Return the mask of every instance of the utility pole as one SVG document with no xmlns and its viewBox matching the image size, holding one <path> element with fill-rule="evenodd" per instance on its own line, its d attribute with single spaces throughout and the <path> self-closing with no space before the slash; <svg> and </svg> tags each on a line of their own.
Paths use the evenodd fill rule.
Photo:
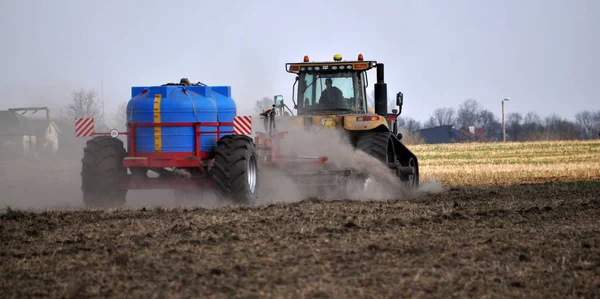
<svg viewBox="0 0 600 299">
<path fill-rule="evenodd" d="M 104 126 L 106 125 L 105 112 L 104 94 L 103 89 L 103 77 L 101 77 L 101 96 L 102 114 L 102 125 Z M 105 129 L 104 127 L 103 130 Z"/>
<path fill-rule="evenodd" d="M 509 101 L 509 97 L 508 97 L 503 100 L 502 101 L 502 130 L 503 142 L 506 142 L 505 122 L 505 114 L 504 103 L 507 101 Z"/>
</svg>

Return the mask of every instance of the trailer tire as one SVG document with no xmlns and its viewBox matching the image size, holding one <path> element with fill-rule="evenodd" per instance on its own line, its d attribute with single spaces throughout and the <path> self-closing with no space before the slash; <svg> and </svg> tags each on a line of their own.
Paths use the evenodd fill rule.
<svg viewBox="0 0 600 299">
<path fill-rule="evenodd" d="M 83 201 L 86 207 L 95 208 L 118 207 L 125 205 L 127 190 L 119 189 L 119 184 L 122 178 L 127 177 L 127 170 L 123 165 L 123 160 L 126 155 L 122 140 L 108 136 L 98 136 L 87 141 L 82 160 L 82 167 L 81 176 L 82 180 L 81 189 L 83 193 Z"/>
<path fill-rule="evenodd" d="M 257 201 L 258 172 L 257 157 L 254 143 L 250 137 L 243 135 L 228 135 L 221 138 L 217 143 L 214 162 L 212 169 L 212 174 L 215 184 L 215 192 L 218 197 L 225 200 L 230 200 L 237 204 L 251 204 Z"/>
</svg>

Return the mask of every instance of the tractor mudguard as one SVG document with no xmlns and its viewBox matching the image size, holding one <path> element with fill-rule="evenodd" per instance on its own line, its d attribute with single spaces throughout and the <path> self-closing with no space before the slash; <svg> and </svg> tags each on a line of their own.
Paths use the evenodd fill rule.
<svg viewBox="0 0 600 299">
<path fill-rule="evenodd" d="M 392 134 L 391 136 L 393 141 L 396 154 L 399 158 L 399 159 L 403 166 L 405 166 L 404 163 L 409 158 L 413 158 L 417 164 L 418 166 L 418 159 L 414 153 L 394 135 Z"/>
<path fill-rule="evenodd" d="M 419 166 L 419 161 L 416 155 L 404 144 L 399 140 L 397 136 L 391 134 L 391 138 L 392 138 L 396 155 L 401 165 L 401 176 L 403 180 L 408 180 L 409 175 L 403 173 L 403 169 L 408 169 L 413 166 L 414 168 L 415 181 L 413 185 L 414 187 L 418 187 L 420 183 Z"/>
</svg>

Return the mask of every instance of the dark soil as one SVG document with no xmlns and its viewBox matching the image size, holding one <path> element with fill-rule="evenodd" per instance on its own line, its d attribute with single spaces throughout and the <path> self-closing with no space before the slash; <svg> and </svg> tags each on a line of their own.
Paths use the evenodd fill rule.
<svg viewBox="0 0 600 299">
<path fill-rule="evenodd" d="M 228 207 L 209 209 L 163 209 L 28 212 L 7 209 L 0 218 L 0 295 L 9 298 L 42 297 L 86 297 L 91 296 L 128 298 L 173 297 L 291 297 L 299 298 L 417 297 L 599 297 L 600 291 L 600 182 L 556 183 L 453 189 L 442 193 L 423 195 L 411 200 L 361 202 L 308 200 L 297 203 L 251 207 Z"/>
</svg>

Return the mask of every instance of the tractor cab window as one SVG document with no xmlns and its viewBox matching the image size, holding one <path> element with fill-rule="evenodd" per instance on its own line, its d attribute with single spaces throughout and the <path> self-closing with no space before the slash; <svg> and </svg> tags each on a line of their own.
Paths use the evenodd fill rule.
<svg viewBox="0 0 600 299">
<path fill-rule="evenodd" d="M 311 74 L 303 74 L 299 80 L 299 89 L 300 93 L 299 102 L 299 106 L 303 111 L 306 107 L 310 107 L 315 104 L 314 95 L 315 88 L 314 84 L 314 76 Z"/>
<path fill-rule="evenodd" d="M 303 99 L 299 106 L 300 112 L 323 111 L 347 111 L 366 112 L 363 90 L 360 73 L 354 72 L 343 72 L 333 73 L 319 73 L 315 74 L 305 73 L 300 74 L 299 94 L 299 98 Z"/>
</svg>

